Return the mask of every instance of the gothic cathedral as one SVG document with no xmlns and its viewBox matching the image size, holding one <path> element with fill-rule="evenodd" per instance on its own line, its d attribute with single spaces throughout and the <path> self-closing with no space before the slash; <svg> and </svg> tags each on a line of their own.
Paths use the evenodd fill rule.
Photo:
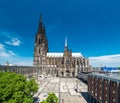
<svg viewBox="0 0 120 103">
<path fill-rule="evenodd" d="M 35 37 L 34 50 L 34 61 L 33 66 L 37 68 L 39 72 L 39 74 L 51 75 L 55 76 L 64 77 L 76 77 L 79 71 L 80 72 L 87 72 L 89 68 L 89 61 L 88 59 L 83 57 L 81 53 L 77 52 L 79 53 L 73 53 L 71 49 L 70 51 L 67 45 L 67 37 L 65 40 L 65 44 L 64 51 L 60 53 L 52 52 L 48 52 L 48 40 L 47 40 L 45 28 L 42 23 L 42 16 L 40 16 L 40 19 L 37 33 Z"/>
</svg>

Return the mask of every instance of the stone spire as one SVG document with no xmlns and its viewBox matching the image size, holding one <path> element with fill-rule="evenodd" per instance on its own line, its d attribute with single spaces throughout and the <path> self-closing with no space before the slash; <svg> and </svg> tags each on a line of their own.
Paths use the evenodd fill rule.
<svg viewBox="0 0 120 103">
<path fill-rule="evenodd" d="M 68 47 L 67 40 L 67 36 L 65 39 L 65 45 L 64 50 L 67 51 L 68 51 Z"/>
<path fill-rule="evenodd" d="M 65 39 L 65 46 L 67 49 L 67 36 Z"/>
<path fill-rule="evenodd" d="M 46 39 L 46 30 L 44 25 L 43 28 L 43 35 Z"/>
<path fill-rule="evenodd" d="M 42 34 L 43 32 L 42 19 L 42 15 L 40 15 L 40 19 L 38 29 L 38 33 Z"/>
<path fill-rule="evenodd" d="M 48 50 L 48 42 L 46 36 L 46 32 L 45 27 L 42 22 L 42 16 L 40 15 L 39 25 L 38 26 L 38 30 L 36 36 L 35 42 L 34 46 L 35 44 L 34 51 L 34 65 L 33 63 L 34 67 L 40 67 L 43 63 L 45 66 L 46 62 L 47 61 L 45 61 Z"/>
</svg>

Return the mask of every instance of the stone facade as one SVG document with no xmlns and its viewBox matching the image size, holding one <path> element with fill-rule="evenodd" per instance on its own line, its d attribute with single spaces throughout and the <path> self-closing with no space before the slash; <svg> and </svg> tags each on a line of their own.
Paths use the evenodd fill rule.
<svg viewBox="0 0 120 103">
<path fill-rule="evenodd" d="M 39 28 L 38 26 L 38 31 L 35 37 L 34 50 L 34 61 L 33 66 L 38 68 L 40 74 L 53 75 L 63 77 L 76 77 L 79 71 L 80 72 L 87 72 L 89 68 L 89 61 L 88 59 L 83 57 L 81 53 L 72 53 L 72 50 L 69 50 L 68 46 L 67 45 L 67 39 L 66 37 L 64 51 L 62 53 L 58 53 L 54 52 L 55 53 L 48 52 L 48 43 L 46 35 L 45 27 L 42 24 L 42 17 L 40 17 Z"/>
</svg>

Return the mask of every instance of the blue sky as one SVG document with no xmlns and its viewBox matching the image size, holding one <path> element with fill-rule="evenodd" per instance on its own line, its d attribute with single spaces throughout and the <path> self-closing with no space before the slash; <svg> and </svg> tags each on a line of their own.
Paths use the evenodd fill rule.
<svg viewBox="0 0 120 103">
<path fill-rule="evenodd" d="M 68 39 L 68 44 L 69 48 L 71 48 L 73 52 L 80 52 L 86 57 L 90 59 L 90 64 L 93 66 L 120 66 L 120 40 L 120 5 L 119 7 L 120 1 L 118 0 L 5 0 L 0 2 L 0 64 L 5 64 L 8 60 L 11 64 L 24 65 L 32 65 L 33 63 L 34 38 L 38 28 L 39 19 L 40 17 L 40 13 L 42 14 L 43 22 L 46 28 L 47 35 L 49 46 L 49 52 L 63 52 L 64 46 L 64 41 L 66 36 Z"/>
</svg>

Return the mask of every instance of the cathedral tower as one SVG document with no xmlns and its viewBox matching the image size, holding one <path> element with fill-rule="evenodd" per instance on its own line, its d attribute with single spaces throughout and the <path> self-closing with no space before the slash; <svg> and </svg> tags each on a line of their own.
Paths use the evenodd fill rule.
<svg viewBox="0 0 120 103">
<path fill-rule="evenodd" d="M 68 48 L 67 37 L 65 40 L 64 51 L 62 52 L 48 52 L 48 42 L 46 36 L 46 32 L 45 27 L 42 23 L 42 16 L 40 16 L 40 19 L 37 32 L 35 37 L 34 48 L 34 61 L 33 65 L 37 71 L 37 73 L 45 75 L 50 75 L 64 77 L 76 77 L 79 71 L 80 71 L 84 72 L 88 70 L 89 66 L 89 63 L 87 59 L 83 57 L 81 53 L 77 52 L 71 52 L 73 51 Z"/>
<path fill-rule="evenodd" d="M 36 67 L 42 67 L 46 65 L 46 57 L 48 50 L 48 42 L 46 36 L 45 26 L 43 26 L 42 21 L 42 16 L 40 16 L 40 19 L 37 34 L 36 32 L 34 47 L 34 61 L 33 66 Z"/>
</svg>

